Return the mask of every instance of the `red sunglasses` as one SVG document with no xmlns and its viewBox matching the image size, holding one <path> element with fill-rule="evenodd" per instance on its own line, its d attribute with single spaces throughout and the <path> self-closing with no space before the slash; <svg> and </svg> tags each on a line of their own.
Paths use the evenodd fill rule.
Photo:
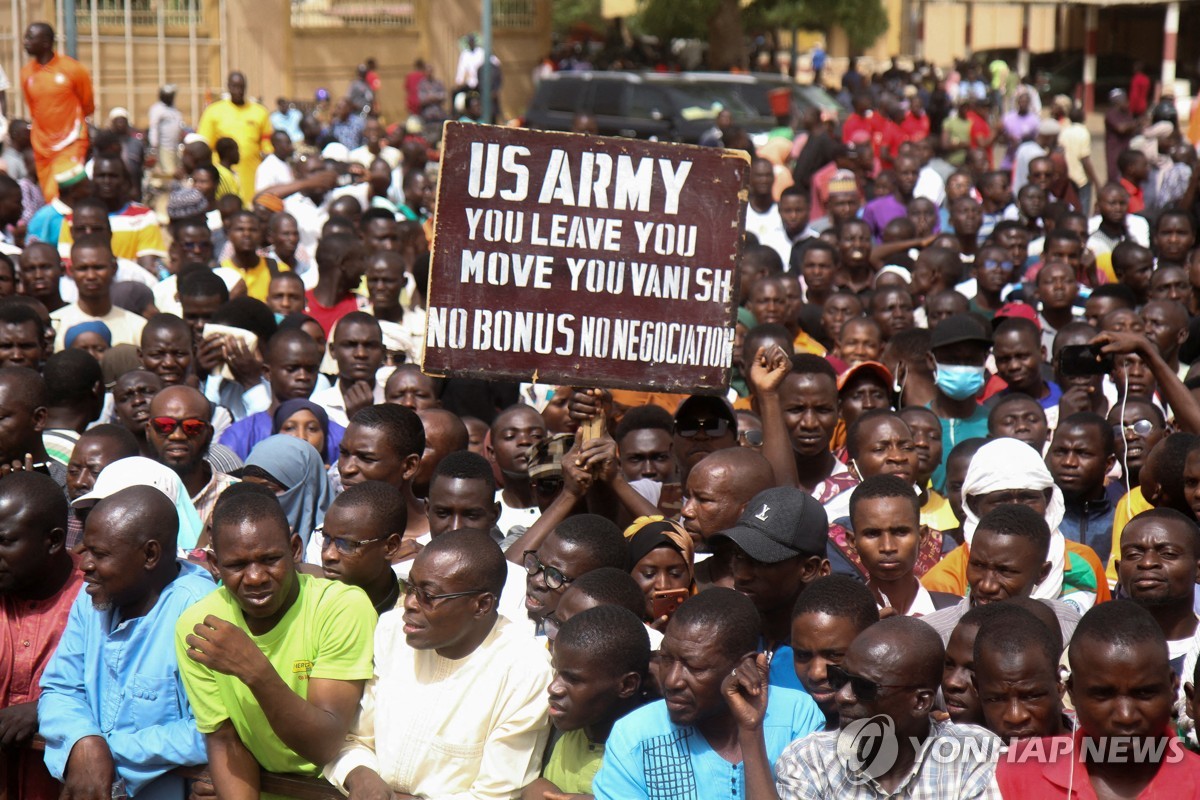
<svg viewBox="0 0 1200 800">
<path fill-rule="evenodd" d="M 166 416 L 158 416 L 150 418 L 149 423 L 157 434 L 164 437 L 173 434 L 176 429 L 181 427 L 185 437 L 193 438 L 202 434 L 208 429 L 209 423 L 205 420 L 197 418 L 178 419 Z"/>
</svg>

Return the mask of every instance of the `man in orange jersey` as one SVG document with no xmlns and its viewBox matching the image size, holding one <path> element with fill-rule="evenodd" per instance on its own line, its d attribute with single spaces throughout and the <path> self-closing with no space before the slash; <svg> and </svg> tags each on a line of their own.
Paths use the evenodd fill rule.
<svg viewBox="0 0 1200 800">
<path fill-rule="evenodd" d="M 85 118 L 95 112 L 91 77 L 78 60 L 54 52 L 54 30 L 47 23 L 35 22 L 26 29 L 23 41 L 24 49 L 31 59 L 21 70 L 21 84 L 31 120 L 31 137 L 39 183 L 47 202 L 58 196 L 58 188 L 54 176 L 57 165 L 65 166 L 65 161 L 80 165 L 85 162 L 89 141 Z"/>
</svg>

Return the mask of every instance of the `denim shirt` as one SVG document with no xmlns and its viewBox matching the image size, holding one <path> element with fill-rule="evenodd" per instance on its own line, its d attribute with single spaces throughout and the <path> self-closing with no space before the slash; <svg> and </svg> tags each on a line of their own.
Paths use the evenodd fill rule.
<svg viewBox="0 0 1200 800">
<path fill-rule="evenodd" d="M 53 776 L 62 781 L 73 746 L 86 736 L 102 736 L 111 750 L 118 778 L 125 780 L 129 795 L 139 798 L 183 798 L 183 779 L 164 775 L 177 767 L 207 763 L 205 740 L 198 730 L 179 675 L 174 644 L 175 626 L 181 613 L 216 587 L 206 571 L 196 565 L 179 561 L 180 574 L 164 588 L 154 606 L 145 616 L 120 621 L 114 610 L 96 611 L 87 592 L 81 592 L 72 607 L 58 648 L 43 674 L 38 709 L 40 734 L 45 738 L 45 764 Z"/>
</svg>

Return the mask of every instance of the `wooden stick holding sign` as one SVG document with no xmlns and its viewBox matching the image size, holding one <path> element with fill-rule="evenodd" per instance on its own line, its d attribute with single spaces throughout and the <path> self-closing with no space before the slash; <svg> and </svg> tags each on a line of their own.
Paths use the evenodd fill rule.
<svg viewBox="0 0 1200 800">
<path fill-rule="evenodd" d="M 746 205 L 749 156 L 741 151 L 450 122 L 445 125 L 431 263 L 423 370 L 428 374 L 665 392 L 724 394 L 728 389 L 732 363 L 738 270 Z M 604 434 L 603 415 L 580 429 L 580 442 Z"/>
</svg>

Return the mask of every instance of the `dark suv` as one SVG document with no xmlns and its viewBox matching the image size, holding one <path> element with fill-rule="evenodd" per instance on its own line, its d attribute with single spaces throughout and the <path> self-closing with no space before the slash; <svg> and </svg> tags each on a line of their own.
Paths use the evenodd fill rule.
<svg viewBox="0 0 1200 800">
<path fill-rule="evenodd" d="M 696 143 L 704 132 L 712 128 L 717 115 L 722 108 L 730 110 L 736 123 L 753 132 L 770 128 L 774 123 L 763 119 L 731 87 L 693 75 L 626 72 L 561 72 L 541 79 L 524 122 L 530 128 L 557 131 L 570 131 L 575 114 L 585 112 L 594 115 L 601 135 Z"/>
</svg>

